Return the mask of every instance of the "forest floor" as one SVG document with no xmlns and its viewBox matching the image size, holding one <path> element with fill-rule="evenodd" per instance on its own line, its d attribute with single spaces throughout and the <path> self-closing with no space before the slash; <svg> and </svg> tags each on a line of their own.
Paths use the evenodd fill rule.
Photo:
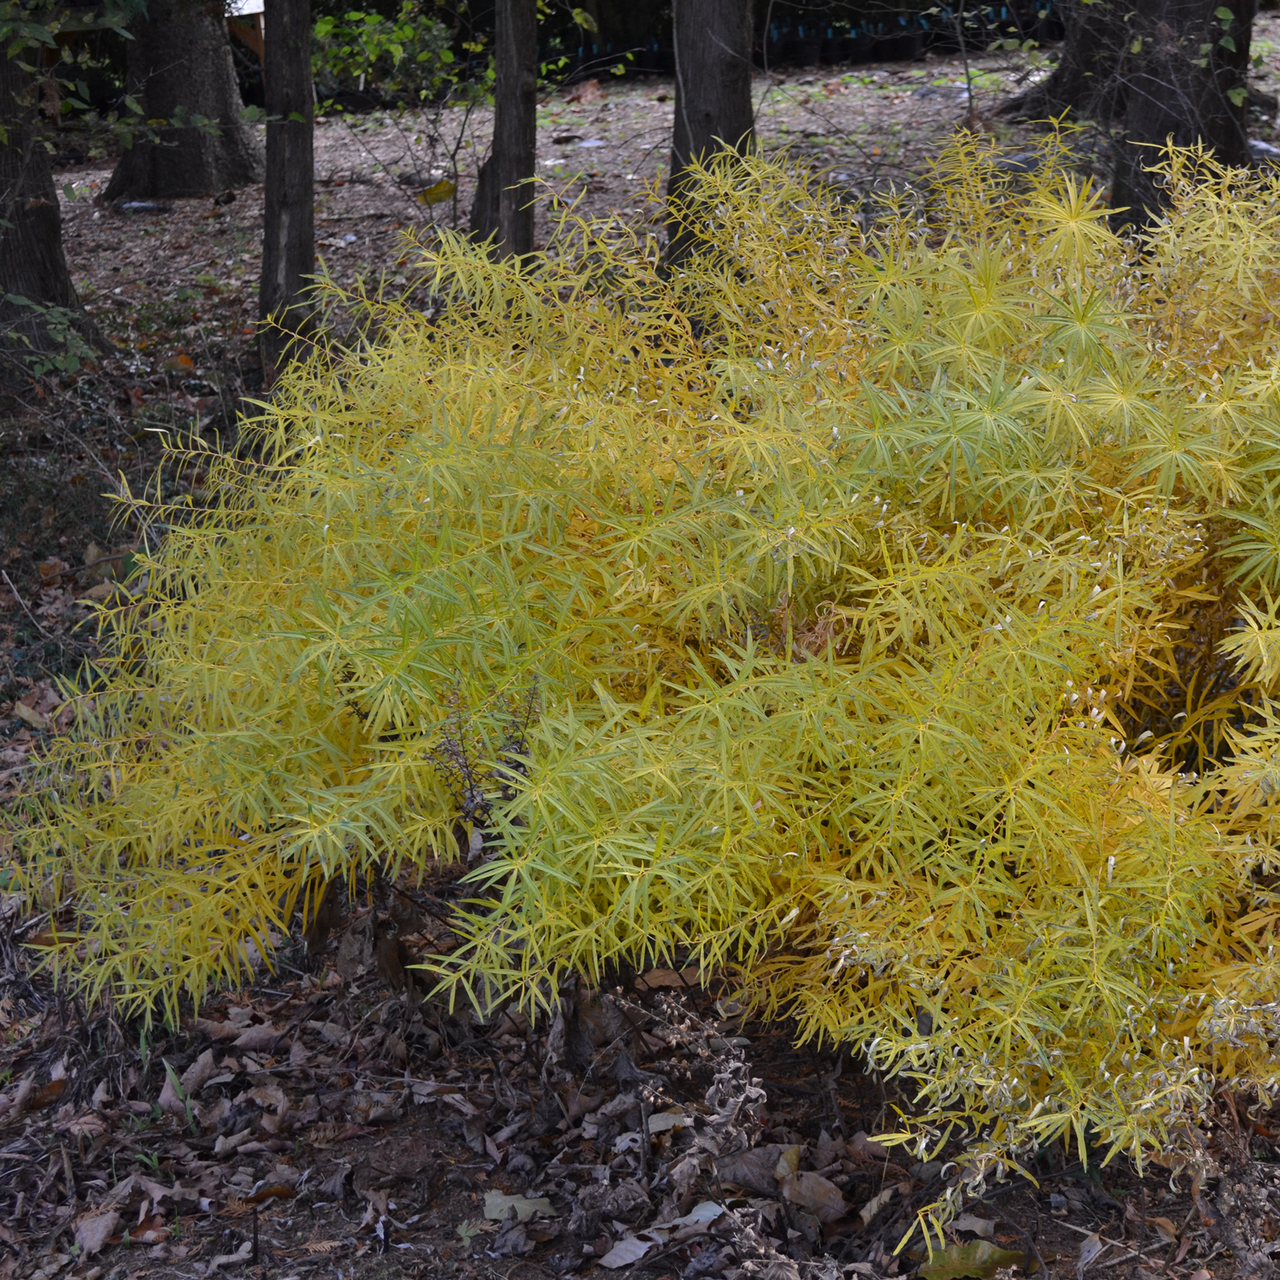
<svg viewBox="0 0 1280 1280">
<path fill-rule="evenodd" d="M 214 997 L 175 1026 L 144 1033 L 101 1009 L 87 1012 L 27 972 L 22 943 L 38 941 L 49 917 L 20 919 L 10 899 L 0 961 L 0 1277 L 182 1280 L 224 1274 L 263 1278 L 430 1277 L 493 1280 L 713 1277 L 766 1280 L 874 1280 L 920 1272 L 924 1280 L 1008 1280 L 1041 1272 L 1046 1280 L 1201 1280 L 1236 1275 L 1241 1254 L 1271 1237 L 1280 1202 L 1280 1131 L 1275 1114 L 1236 1115 L 1234 1098 L 1224 1094 L 1213 1152 L 1223 1176 L 1210 1183 L 1149 1163 L 1141 1177 L 1127 1160 L 1047 1150 L 1023 1176 L 988 1184 L 948 1227 L 930 1266 L 917 1236 L 896 1252 L 917 1214 L 944 1193 L 956 1167 L 879 1141 L 907 1100 L 896 1083 L 866 1072 L 850 1053 L 795 1044 L 788 1024 L 761 1025 L 743 1014 L 719 980 L 691 969 L 620 973 L 607 987 L 567 989 L 555 1015 L 531 1022 L 513 1005 L 481 1018 L 424 996 L 431 981 L 414 963 L 454 945 L 446 921 L 459 887 L 448 868 L 419 880 L 367 886 L 305 943 L 287 943 L 242 991 Z M 1235 1258 L 1226 1253 L 1224 1215 L 1238 1230 Z"/>
<path fill-rule="evenodd" d="M 307 946 L 289 943 L 246 991 L 217 997 L 178 1027 L 146 1034 L 101 1010 L 86 1012 L 31 974 L 28 948 L 47 922 L 0 896 L 0 1278 L 155 1276 L 385 1277 L 702 1276 L 893 1276 L 916 1268 L 919 1239 L 894 1254 L 916 1212 L 940 1195 L 950 1170 L 876 1143 L 905 1099 L 846 1054 L 794 1045 L 788 1026 L 745 1019 L 714 976 L 668 970 L 621 975 L 609 990 L 576 992 L 534 1027 L 513 1008 L 482 1021 L 427 998 L 414 961 L 449 950 L 453 873 L 441 868 L 423 883 L 369 886 Z M 94 653 L 92 607 L 118 589 L 139 536 L 113 498 L 147 487 L 168 431 L 227 441 L 262 389 L 254 337 L 263 191 L 129 208 L 101 203 L 111 165 L 76 156 L 73 137 L 60 157 L 66 251 L 81 298 L 117 351 L 97 365 L 13 392 L 0 407 L 0 799 L 15 792 L 45 738 L 63 725 L 58 683 Z M 1234 1172 L 1213 1190 L 1161 1168 L 1047 1154 L 1027 1178 L 992 1185 L 948 1231 L 936 1280 L 1045 1270 L 1052 1280 L 1204 1280 L 1231 1273 L 1220 1206 L 1252 1205 L 1239 1232 L 1265 1234 L 1280 1205 L 1280 1125 L 1270 1113 L 1241 1118 L 1226 1095 L 1214 1155 Z M 987 130 L 1015 161 L 1029 136 L 994 113 L 998 103 L 1039 71 L 1020 54 L 783 72 L 756 80 L 759 136 L 856 198 L 916 174 L 960 123 Z M 429 117 L 325 117 L 316 127 L 317 233 L 324 269 L 341 288 L 403 290 L 412 275 L 413 242 L 464 224 L 490 121 L 486 111 L 454 108 Z M 552 245 L 554 204 L 658 234 L 673 110 L 669 81 L 604 78 L 549 95 L 539 107 L 538 157 L 549 193 L 538 220 L 539 245 Z M 1263 14 L 1255 37 L 1262 91 L 1280 84 L 1280 17 Z M 165 492 L 200 495 L 201 475 L 167 476 Z M 1255 137 L 1271 143 L 1275 121 L 1258 119 Z"/>
</svg>

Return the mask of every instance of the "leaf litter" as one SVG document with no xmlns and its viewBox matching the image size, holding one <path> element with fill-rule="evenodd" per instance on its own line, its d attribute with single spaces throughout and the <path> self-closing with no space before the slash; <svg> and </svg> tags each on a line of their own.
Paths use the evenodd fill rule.
<svg viewBox="0 0 1280 1280">
<path fill-rule="evenodd" d="M 180 1028 L 143 1037 L 105 1009 L 85 1011 L 28 968 L 22 944 L 49 923 L 21 918 L 14 898 L 5 899 L 0 957 L 0 1071 L 0 1280 L 239 1274 L 458 1277 L 615 1276 L 791 1280 L 876 1280 L 916 1272 L 926 1280 L 1007 1280 L 1014 1275 L 1091 1276 L 1209 1280 L 1269 1261 L 1280 1211 L 1279 1126 L 1263 1111 L 1222 1139 L 1219 1178 L 1199 1181 L 1073 1166 L 1054 1156 L 1029 1180 L 996 1183 L 968 1202 L 927 1255 L 918 1237 L 898 1250 L 918 1212 L 956 1182 L 957 1168 L 875 1141 L 907 1098 L 832 1051 L 795 1049 L 785 1028 L 746 1021 L 714 976 L 657 968 L 603 990 L 569 986 L 553 1019 L 534 1027 L 515 1006 L 452 1014 L 426 997 L 415 962 L 451 946 L 446 920 L 457 873 L 445 867 L 422 883 L 368 884 L 304 943 L 282 944 L 274 974 L 261 965 L 250 988 L 213 999 Z"/>
</svg>

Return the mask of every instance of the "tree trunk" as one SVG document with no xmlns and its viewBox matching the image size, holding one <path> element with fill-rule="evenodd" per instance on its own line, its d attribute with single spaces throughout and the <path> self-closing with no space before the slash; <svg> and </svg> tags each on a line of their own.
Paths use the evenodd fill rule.
<svg viewBox="0 0 1280 1280">
<path fill-rule="evenodd" d="M 1059 65 L 1045 81 L 1005 104 L 1004 112 L 1024 119 L 1047 120 L 1064 116 L 1093 119 L 1114 134 L 1114 174 L 1112 205 L 1126 207 L 1116 220 L 1120 224 L 1146 224 L 1159 215 L 1165 201 L 1157 176 L 1146 171 L 1169 141 L 1181 147 L 1203 144 L 1223 165 L 1246 165 L 1249 161 L 1247 130 L 1247 70 L 1256 0 L 1234 0 L 1224 7 L 1220 0 L 1137 0 L 1123 6 L 1116 0 L 1090 4 L 1068 0 L 1064 9 L 1066 36 Z M 1233 16 L 1225 21 L 1215 15 L 1220 7 L 1232 8 Z"/>
<path fill-rule="evenodd" d="M 673 0 L 673 39 L 675 63 L 674 125 L 670 176 L 668 185 L 669 229 L 668 263 L 678 265 L 697 247 L 697 211 L 690 205 L 691 165 L 725 149 L 744 155 L 753 143 L 753 114 L 751 94 L 752 16 L 750 0 Z"/>
<path fill-rule="evenodd" d="M 1182 148 L 1203 143 L 1223 165 L 1241 166 L 1250 162 L 1245 124 L 1247 67 L 1255 0 L 1233 0 L 1235 16 L 1225 24 L 1214 15 L 1221 0 L 1135 0 L 1129 25 L 1131 42 L 1120 66 L 1127 104 L 1118 148 L 1112 205 L 1128 207 L 1117 220 L 1142 226 L 1157 218 L 1165 201 L 1158 175 L 1145 171 L 1160 158 L 1159 149 L 1169 141 Z M 1236 47 L 1222 46 L 1224 36 Z"/>
<path fill-rule="evenodd" d="M 0 229 L 0 360 L 6 364 L 35 352 L 49 353 L 67 345 L 67 339 L 78 333 L 80 341 L 101 347 L 106 345 L 83 312 L 68 270 L 62 245 L 60 210 L 37 104 L 37 88 L 33 76 L 19 65 L 19 60 L 31 60 L 31 51 L 20 50 L 13 59 L 0 57 Z"/>
<path fill-rule="evenodd" d="M 1116 73 L 1128 33 L 1119 0 L 1103 0 L 1087 4 L 1082 0 L 1064 0 L 1059 9 L 1065 29 L 1059 61 L 1049 76 L 1006 103 L 1001 112 L 1028 121 L 1049 121 L 1069 116 L 1073 122 L 1088 118 L 1108 123 L 1121 108 L 1122 84 Z"/>
<path fill-rule="evenodd" d="M 268 386 L 290 360 L 304 357 L 314 327 L 309 277 L 315 272 L 314 214 L 313 99 L 310 44 L 311 34 L 310 0 L 266 0 L 264 17 L 266 109 L 268 113 L 262 278 L 260 285 L 259 310 L 262 321 L 261 347 Z"/>
<path fill-rule="evenodd" d="M 492 240 L 492 250 L 498 257 L 529 254 L 534 248 L 534 190 L 532 182 L 536 166 L 536 23 L 537 15 L 536 0 L 497 0 L 495 19 L 495 103 L 492 151 L 481 169 L 471 216 L 471 234 L 480 241 Z"/>
<path fill-rule="evenodd" d="M 257 141 L 240 116 L 243 108 L 235 75 L 220 0 L 149 0 L 146 15 L 132 26 L 128 52 L 129 80 L 146 118 L 172 122 L 160 128 L 157 142 L 138 140 L 121 156 L 105 193 L 106 198 L 180 198 L 216 193 L 262 180 L 262 156 Z M 178 125 L 179 120 L 201 116 L 207 124 Z"/>
</svg>

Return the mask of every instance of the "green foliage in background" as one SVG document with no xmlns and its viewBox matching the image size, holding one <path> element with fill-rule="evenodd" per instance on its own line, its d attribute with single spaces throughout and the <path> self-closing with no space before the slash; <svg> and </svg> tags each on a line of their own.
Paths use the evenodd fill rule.
<svg viewBox="0 0 1280 1280">
<path fill-rule="evenodd" d="M 804 1035 L 860 1045 L 878 1066 L 916 1079 L 920 1105 L 902 1124 L 926 1153 L 949 1132 L 980 1133 L 967 1158 L 975 1176 L 1053 1141 L 1183 1159 L 1216 1086 L 1273 1088 L 1278 1060 L 1275 821 L 1280 790 L 1280 380 L 1273 301 L 1280 283 L 1280 177 L 1218 171 L 1201 155 L 1170 158 L 1170 216 L 1145 246 L 1112 236 L 1097 196 L 1050 140 L 1032 177 L 1007 175 L 981 141 L 962 137 L 926 186 L 868 231 L 835 197 L 774 163 L 733 160 L 706 173 L 691 207 L 705 250 L 674 276 L 618 226 L 571 228 L 524 272 L 456 238 L 420 255 L 433 313 L 380 308 L 376 343 L 294 371 L 236 459 L 214 458 L 211 508 L 178 512 L 135 601 L 106 615 L 114 646 L 70 736 L 55 746 L 20 839 L 30 894 L 69 903 L 54 956 L 78 984 L 146 1010 L 241 975 L 245 940 L 296 925 L 330 879 L 469 855 L 474 899 L 459 922 L 466 944 L 438 968 L 454 994 L 550 1001 L 558 975 L 686 957 L 735 973 L 759 1010 L 796 1016 Z"/>
<path fill-rule="evenodd" d="M 353 10 L 340 16 L 324 15 L 315 22 L 312 59 L 316 79 L 330 94 L 341 88 L 375 90 L 383 96 L 416 105 L 433 99 L 457 79 L 451 29 L 431 14 L 424 12 L 417 0 L 403 0 L 395 17 L 386 17 L 376 12 Z"/>
</svg>

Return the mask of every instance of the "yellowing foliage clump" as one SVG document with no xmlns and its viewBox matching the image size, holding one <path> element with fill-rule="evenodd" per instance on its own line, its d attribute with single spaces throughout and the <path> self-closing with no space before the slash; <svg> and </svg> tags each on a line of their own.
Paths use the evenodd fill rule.
<svg viewBox="0 0 1280 1280">
<path fill-rule="evenodd" d="M 1185 1145 L 1216 1086 L 1273 1088 L 1280 1068 L 1275 831 L 1280 791 L 1280 380 L 1274 300 L 1280 296 L 1280 180 L 1172 155 L 1170 217 L 1147 243 L 1114 237 L 1096 193 L 1049 140 L 1034 176 L 1009 176 L 979 140 L 960 138 L 928 184 L 867 229 L 832 193 L 760 158 L 708 168 L 699 195 L 706 251 L 670 277 L 625 230 L 585 226 L 523 273 L 456 239 L 421 255 L 433 311 L 380 308 L 376 342 L 292 373 L 279 401 L 246 429 L 252 450 L 214 459 L 209 509 L 173 514 L 141 601 L 107 616 L 114 643 L 73 735 L 56 744 L 23 837 L 31 892 L 74 892 L 62 962 L 83 986 L 148 1010 L 239 975 L 246 937 L 260 946 L 331 878 L 471 854 L 473 901 L 459 922 L 466 944 L 439 969 L 454 992 L 549 1001 L 559 975 L 688 957 L 738 974 L 748 999 L 919 1083 L 918 1110 L 905 1124 L 926 1148 L 955 1122 L 977 1134 L 975 1170 L 1058 1139 L 1143 1155 Z"/>
</svg>

